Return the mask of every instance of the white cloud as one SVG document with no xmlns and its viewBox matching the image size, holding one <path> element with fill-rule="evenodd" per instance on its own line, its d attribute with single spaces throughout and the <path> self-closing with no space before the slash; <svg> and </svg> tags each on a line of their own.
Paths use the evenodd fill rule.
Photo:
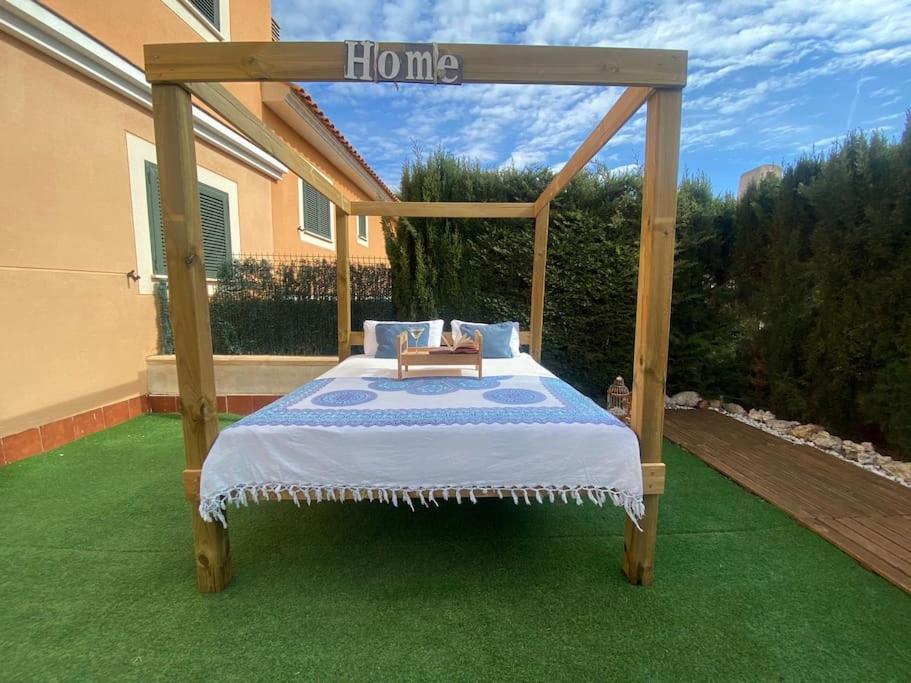
<svg viewBox="0 0 911 683">
<path fill-rule="evenodd" d="M 758 148 L 813 148 L 802 143 L 808 135 L 822 136 L 852 124 L 855 115 L 848 98 L 826 128 L 805 124 L 820 112 L 793 113 L 813 102 L 812 85 L 850 77 L 858 85 L 857 116 L 870 118 L 858 105 L 870 98 L 890 112 L 908 90 L 882 80 L 871 81 L 870 70 L 905 68 L 911 63 L 911 9 L 907 0 L 856 1 L 758 0 L 653 0 L 529 0 L 518 3 L 494 0 L 272 0 L 286 40 L 338 40 L 356 38 L 380 40 L 595 45 L 688 49 L 689 77 L 684 99 L 683 151 L 738 149 L 749 134 Z M 620 90 L 611 88 L 488 85 L 445 88 L 351 84 L 321 86 L 319 102 L 391 183 L 398 179 L 397 166 L 416 142 L 426 149 L 441 146 L 493 166 L 535 164 L 551 167 L 564 161 L 610 108 Z M 614 138 L 607 153 L 629 159 L 628 147 L 642 144 L 645 118 L 639 114 Z M 380 132 L 376 129 L 377 107 L 393 123 Z"/>
<path fill-rule="evenodd" d="M 618 176 L 630 174 L 638 174 L 642 172 L 641 164 L 635 163 L 631 163 L 608 169 L 608 172 L 612 175 Z"/>
</svg>

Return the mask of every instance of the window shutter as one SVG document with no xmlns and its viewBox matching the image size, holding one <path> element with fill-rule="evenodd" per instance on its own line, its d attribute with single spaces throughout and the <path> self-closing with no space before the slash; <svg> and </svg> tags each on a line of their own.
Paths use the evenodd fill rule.
<svg viewBox="0 0 911 683">
<path fill-rule="evenodd" d="M 223 264 L 229 260 L 231 254 L 229 208 L 229 201 L 227 193 L 200 183 L 200 209 L 202 226 L 204 250 L 204 260 L 207 277 L 216 278 Z"/>
<path fill-rule="evenodd" d="M 367 216 L 358 216 L 357 228 L 357 232 L 358 238 L 366 242 L 368 238 L 368 227 Z"/>
<path fill-rule="evenodd" d="M 161 211 L 158 173 L 156 164 L 146 161 L 145 170 L 147 193 L 148 211 L 150 226 L 150 238 L 152 253 L 153 273 L 157 275 L 166 275 L 166 264 L 163 221 Z"/>
<path fill-rule="evenodd" d="M 203 238 L 203 254 L 207 277 L 216 278 L 222 265 L 230 259 L 232 253 L 229 211 L 229 197 L 226 193 L 204 184 L 200 183 L 199 188 L 200 209 Z M 159 183 L 157 165 L 147 161 L 145 164 L 150 226 L 150 238 L 152 250 L 153 272 L 157 275 L 167 275 L 167 268 L 164 241 L 164 227 L 161 213 Z"/>
<path fill-rule="evenodd" d="M 303 230 L 328 241 L 332 241 L 330 207 L 328 199 L 321 194 L 307 182 L 302 181 L 303 192 L 304 220 Z"/>
<path fill-rule="evenodd" d="M 219 7 L 219 0 L 188 0 L 216 29 L 220 29 L 219 20 L 220 16 Z"/>
</svg>

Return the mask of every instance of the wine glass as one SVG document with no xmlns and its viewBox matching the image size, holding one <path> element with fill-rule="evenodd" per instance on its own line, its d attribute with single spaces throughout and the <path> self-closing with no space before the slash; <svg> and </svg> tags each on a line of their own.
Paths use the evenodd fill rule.
<svg viewBox="0 0 911 683">
<path fill-rule="evenodd" d="M 424 327 L 414 327 L 409 329 L 410 335 L 414 341 L 413 347 L 417 347 L 420 339 L 424 331 Z"/>
</svg>

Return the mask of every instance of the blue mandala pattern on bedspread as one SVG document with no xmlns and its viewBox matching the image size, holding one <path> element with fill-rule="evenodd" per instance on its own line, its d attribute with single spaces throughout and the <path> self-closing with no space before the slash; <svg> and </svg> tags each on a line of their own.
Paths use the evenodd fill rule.
<svg viewBox="0 0 911 683">
<path fill-rule="evenodd" d="M 546 395 L 540 392 L 532 390 L 520 388 L 504 388 L 488 391 L 483 394 L 484 398 L 493 402 L 506 405 L 529 405 L 542 402 L 547 399 Z"/>
<path fill-rule="evenodd" d="M 371 401 L 377 398 L 377 394 L 371 391 L 346 389 L 346 390 L 331 391 L 316 396 L 312 399 L 313 403 L 323 407 L 343 407 L 363 404 Z"/>
<path fill-rule="evenodd" d="M 493 424 L 599 424 L 626 427 L 618 419 L 557 377 L 494 376 L 483 378 L 430 377 L 399 380 L 377 377 L 316 379 L 264 408 L 243 418 L 227 429 L 248 426 L 358 427 Z M 391 408 L 373 407 L 380 393 L 402 392 L 418 398 L 417 407 Z M 453 406 L 458 395 L 473 405 Z M 356 381 L 367 388 L 349 388 Z"/>
<path fill-rule="evenodd" d="M 460 390 L 469 390 L 474 391 L 494 389 L 500 387 L 502 381 L 509 379 L 513 376 L 499 376 L 479 379 L 468 377 L 436 377 L 412 378 L 401 380 L 386 378 L 363 378 L 370 381 L 367 388 L 377 391 L 392 392 L 402 391 L 414 395 L 429 395 L 453 393 Z"/>
</svg>

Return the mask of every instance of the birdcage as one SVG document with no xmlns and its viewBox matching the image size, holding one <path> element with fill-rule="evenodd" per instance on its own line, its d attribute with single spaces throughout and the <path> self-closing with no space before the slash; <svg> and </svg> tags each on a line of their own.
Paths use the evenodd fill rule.
<svg viewBox="0 0 911 683">
<path fill-rule="evenodd" d="M 611 385 L 608 391 L 608 410 L 613 414 L 626 420 L 629 420 L 630 403 L 631 399 L 629 390 L 625 384 L 623 378 L 618 376 Z"/>
</svg>

